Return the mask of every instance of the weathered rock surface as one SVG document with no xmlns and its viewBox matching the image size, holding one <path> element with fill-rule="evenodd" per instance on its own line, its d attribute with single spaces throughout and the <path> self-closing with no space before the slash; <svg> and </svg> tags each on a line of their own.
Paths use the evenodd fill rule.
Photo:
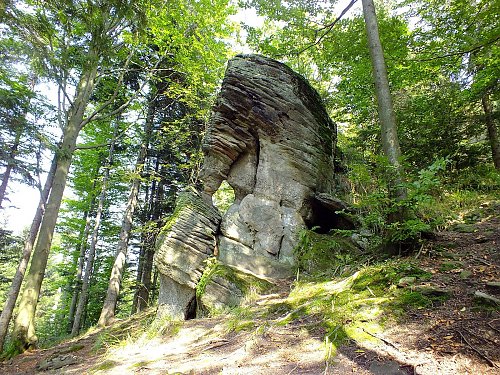
<svg viewBox="0 0 500 375">
<path fill-rule="evenodd" d="M 198 193 L 188 191 L 180 193 L 176 203 L 176 208 L 174 213 L 162 230 L 157 240 L 155 256 L 155 264 L 160 274 L 160 291 L 158 303 L 159 304 L 158 315 L 167 314 L 176 319 L 185 319 L 194 306 L 195 292 L 196 286 L 204 270 L 206 259 L 212 256 L 215 248 L 215 237 L 221 218 L 216 208 L 206 203 Z"/>
<path fill-rule="evenodd" d="M 238 56 L 230 61 L 203 143 L 204 161 L 201 176 L 203 183 L 203 196 L 185 193 L 179 197 L 175 213 L 166 226 L 158 241 L 155 262 L 161 274 L 159 313 L 178 318 L 187 317 L 192 309 L 197 283 L 203 286 L 203 295 L 199 295 L 198 302 L 209 308 L 238 304 L 248 290 L 246 284 L 258 285 L 262 279 L 290 277 L 294 260 L 293 250 L 296 245 L 299 231 L 307 226 L 320 226 L 323 231 L 352 225 L 347 218 L 337 215 L 334 211 L 347 210 L 342 202 L 335 199 L 335 169 L 336 127 L 327 114 L 317 92 L 299 75 L 282 63 L 259 56 Z M 211 203 L 211 197 L 225 179 L 234 190 L 235 200 L 222 219 Z M 206 259 L 215 253 L 220 265 L 231 271 L 224 276 L 219 273 L 207 275 L 200 281 Z M 228 276 L 239 272 L 252 278 L 249 282 L 245 276 L 234 278 Z"/>
<path fill-rule="evenodd" d="M 201 176 L 206 194 L 211 195 L 217 190 L 223 180 L 227 180 L 235 192 L 235 201 L 223 218 L 219 240 L 219 258 L 221 262 L 265 277 L 283 277 L 289 275 L 293 261 L 293 250 L 298 232 L 307 225 L 319 225 L 327 231 L 333 224 L 324 212 L 329 210 L 328 205 L 316 204 L 317 210 L 313 204 L 316 193 L 333 194 L 335 189 L 334 176 L 334 157 L 336 141 L 336 127 L 328 116 L 316 91 L 299 75 L 282 63 L 259 56 L 252 55 L 237 57 L 230 61 L 203 145 L 205 159 Z"/>
</svg>

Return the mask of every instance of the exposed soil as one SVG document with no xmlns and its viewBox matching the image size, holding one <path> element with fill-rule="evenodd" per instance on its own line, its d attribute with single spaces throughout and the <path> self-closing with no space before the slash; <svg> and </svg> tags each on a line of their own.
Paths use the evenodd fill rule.
<svg viewBox="0 0 500 375">
<path fill-rule="evenodd" d="M 269 324 L 265 315 L 252 321 L 249 328 L 228 330 L 228 316 L 187 321 L 174 333 L 150 340 L 137 340 L 130 344 L 97 348 L 103 332 L 96 331 L 46 350 L 37 350 L 23 354 L 0 364 L 0 374 L 268 374 L 414 374 L 500 374 L 500 317 L 498 306 L 474 298 L 474 292 L 479 291 L 500 299 L 500 288 L 493 283 L 500 281 L 500 217 L 491 217 L 477 224 L 458 227 L 453 231 L 440 232 L 422 248 L 418 255 L 419 266 L 433 275 L 428 282 L 428 288 L 448 292 L 450 298 L 433 306 L 409 311 L 402 322 L 395 323 L 371 342 L 361 344 L 351 341 L 339 349 L 337 355 L 325 360 L 331 353 L 325 352 L 324 333 L 319 323 L 322 317 L 312 316 L 304 317 L 283 326 Z M 280 303 L 290 291 L 290 283 L 283 283 L 277 293 L 263 297 L 256 302 L 254 309 Z M 113 328 L 113 332 L 133 332 L 143 315 L 120 323 Z"/>
</svg>

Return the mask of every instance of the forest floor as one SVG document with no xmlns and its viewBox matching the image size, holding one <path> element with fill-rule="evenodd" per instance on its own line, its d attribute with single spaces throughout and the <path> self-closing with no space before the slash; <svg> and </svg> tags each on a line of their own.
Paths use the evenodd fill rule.
<svg viewBox="0 0 500 375">
<path fill-rule="evenodd" d="M 500 218 L 497 212 L 471 224 L 456 225 L 453 230 L 440 231 L 433 240 L 427 242 L 418 254 L 400 260 L 413 262 L 432 276 L 426 281 L 431 290 L 446 291 L 450 297 L 434 305 L 409 309 L 397 320 L 385 324 L 383 330 L 374 333 L 364 330 L 372 339 L 357 340 L 350 337 L 338 349 L 328 343 L 321 315 L 315 314 L 301 316 L 284 323 L 283 312 L 277 307 L 274 315 L 258 312 L 271 311 L 270 307 L 282 305 L 291 291 L 293 280 L 284 282 L 271 294 L 259 297 L 253 302 L 251 315 L 245 315 L 244 311 L 221 316 L 147 327 L 154 315 L 152 310 L 119 322 L 105 330 L 95 330 L 51 348 L 28 352 L 0 364 L 0 374 L 254 374 L 422 374 L 500 374 L 500 316 L 498 307 L 474 296 L 475 291 L 482 292 L 493 298 L 500 298 Z"/>
</svg>

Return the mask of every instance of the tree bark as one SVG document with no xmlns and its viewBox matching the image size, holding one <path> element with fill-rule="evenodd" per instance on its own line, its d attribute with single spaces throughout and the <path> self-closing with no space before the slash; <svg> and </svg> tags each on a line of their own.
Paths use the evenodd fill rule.
<svg viewBox="0 0 500 375">
<path fill-rule="evenodd" d="M 39 230 L 48 196 L 52 186 L 57 162 L 56 155 L 54 155 L 49 172 L 48 173 L 36 212 L 33 219 L 28 236 L 25 241 L 22 256 L 15 274 L 6 300 L 0 318 L 0 353 L 3 349 L 3 347 L 7 333 L 9 324 L 12 317 L 16 301 L 17 300 L 34 244 Z"/>
<path fill-rule="evenodd" d="M 484 111 L 489 141 L 491 149 L 493 162 L 496 170 L 500 170 L 500 145 L 497 128 L 494 120 L 493 115 L 492 104 L 490 98 L 489 93 L 485 93 L 482 98 L 482 106 Z"/>
<path fill-rule="evenodd" d="M 91 63 L 82 74 L 76 92 L 75 98 L 68 114 L 68 121 L 63 136 L 63 140 L 58 152 L 56 169 L 52 189 L 48 201 L 45 213 L 43 217 L 37 243 L 33 255 L 29 272 L 27 276 L 26 285 L 20 302 L 18 315 L 15 321 L 13 336 L 14 344 L 18 350 L 23 351 L 35 346 L 38 340 L 35 331 L 35 313 L 48 259 L 54 231 L 72 159 L 75 150 L 77 138 L 81 129 L 85 110 L 94 86 L 97 73 L 97 66 L 98 56 L 96 51 L 89 51 L 89 59 Z"/>
<path fill-rule="evenodd" d="M 133 302 L 131 310 L 131 315 L 135 314 L 138 310 L 138 303 L 139 291 L 142 280 L 142 276 L 144 265 L 144 259 L 146 243 L 146 239 L 144 234 L 143 233 L 140 249 L 138 265 L 137 269 L 136 282 L 136 290 L 135 290 Z"/>
<path fill-rule="evenodd" d="M 129 237 L 132 226 L 133 216 L 137 203 L 138 193 L 141 182 L 141 173 L 146 159 L 149 142 L 152 133 L 153 123 L 152 119 L 153 113 L 150 105 L 144 127 L 144 137 L 139 154 L 137 158 L 134 170 L 135 177 L 132 182 L 127 205 L 124 213 L 119 240 L 117 246 L 114 263 L 112 268 L 106 296 L 97 326 L 103 327 L 109 325 L 114 321 L 116 306 L 120 290 L 120 286 L 124 270 L 127 254 Z"/>
<path fill-rule="evenodd" d="M 71 333 L 72 336 L 76 336 L 79 333 L 84 309 L 87 303 L 88 295 L 90 284 L 90 276 L 94 263 L 96 252 L 96 248 L 102 215 L 107 192 L 107 189 L 111 166 L 113 162 L 114 151 L 119 121 L 117 120 L 115 124 L 113 137 L 109 149 L 108 159 L 106 165 L 102 182 L 102 185 L 96 213 L 89 251 L 80 295 Z"/>
<path fill-rule="evenodd" d="M 374 79 L 375 85 L 375 92 L 377 100 L 379 118 L 381 129 L 381 137 L 383 150 L 394 173 L 391 183 L 392 194 L 395 198 L 400 200 L 406 198 L 406 189 L 402 186 L 402 182 L 404 173 L 400 161 L 401 153 L 397 131 L 397 127 L 390 90 L 386 65 L 382 47 L 380 40 L 376 14 L 373 0 L 362 0 L 363 11 L 365 22 Z"/>
</svg>

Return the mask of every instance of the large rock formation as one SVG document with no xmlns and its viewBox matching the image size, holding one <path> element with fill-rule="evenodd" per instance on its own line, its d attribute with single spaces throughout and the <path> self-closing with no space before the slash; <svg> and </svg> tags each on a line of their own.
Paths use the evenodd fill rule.
<svg viewBox="0 0 500 375">
<path fill-rule="evenodd" d="M 191 193 L 180 198 L 177 209 L 158 242 L 155 262 L 161 274 L 160 300 L 161 310 L 177 317 L 186 316 L 193 300 L 197 283 L 202 284 L 206 296 L 203 303 L 214 305 L 222 304 L 235 304 L 243 296 L 245 287 L 238 286 L 248 276 L 267 278 L 279 278 L 291 275 L 294 261 L 293 251 L 300 230 L 307 226 L 320 226 L 326 231 L 342 224 L 342 218 L 334 214 L 332 207 L 337 207 L 332 197 L 335 188 L 334 159 L 336 140 L 336 127 L 327 114 L 316 91 L 299 75 L 282 63 L 258 55 L 238 56 L 230 60 L 203 144 L 205 158 L 202 170 L 203 198 Z M 225 179 L 235 190 L 235 200 L 220 222 L 220 218 L 211 203 L 211 197 Z M 206 258 L 215 253 L 225 269 L 224 275 L 233 275 L 231 281 L 220 272 L 211 271 L 212 279 L 200 281 Z"/>
<path fill-rule="evenodd" d="M 282 277 L 290 274 L 298 231 L 308 225 L 332 225 L 323 219 L 322 204 L 314 197 L 319 193 L 333 194 L 334 188 L 334 157 L 336 141 L 336 127 L 327 114 L 317 92 L 299 75 L 282 63 L 259 56 L 251 55 L 237 57 L 230 61 L 203 145 L 205 158 L 201 177 L 206 195 L 211 195 L 217 190 L 223 180 L 227 180 L 235 192 L 235 201 L 223 218 L 219 240 L 219 259 L 224 263 L 255 274 L 270 277 Z"/>
</svg>

